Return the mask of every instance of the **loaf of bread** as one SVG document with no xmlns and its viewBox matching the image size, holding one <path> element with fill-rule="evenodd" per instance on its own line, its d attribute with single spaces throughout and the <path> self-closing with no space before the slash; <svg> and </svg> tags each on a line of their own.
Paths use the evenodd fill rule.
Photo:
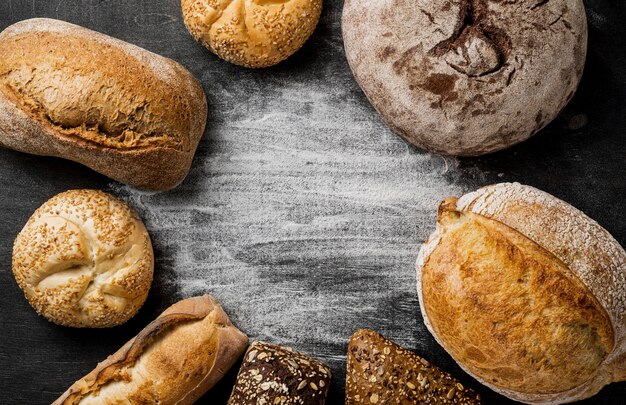
<svg viewBox="0 0 626 405">
<path fill-rule="evenodd" d="M 525 140 L 544 127 L 556 117 L 575 93 L 582 74 L 586 56 L 587 32 L 585 9 L 582 0 L 517 1 L 457 0 L 418 1 L 412 0 L 345 0 L 342 27 L 347 59 L 357 81 L 372 104 L 391 128 L 403 138 L 419 147 L 442 154 L 472 156 L 494 152 Z"/>
<path fill-rule="evenodd" d="M 228 401 L 228 405 L 256 405 L 260 404 L 275 405 L 324 405 L 329 387 L 330 387 L 331 371 L 325 364 L 304 354 L 295 351 L 290 348 L 264 342 L 257 341 L 250 346 L 246 354 L 238 375 L 236 384 Z"/>
<path fill-rule="evenodd" d="M 64 22 L 50 19 L 33 19 L 16 23 L 0 33 L 0 146 L 38 155 L 54 156 L 76 161 L 120 182 L 147 189 L 162 190 L 174 187 L 184 179 L 188 172 L 196 149 L 206 124 L 207 106 L 203 90 L 195 78 L 179 64 L 135 46 L 93 31 Z"/>
<path fill-rule="evenodd" d="M 15 240 L 12 261 L 13 272 L 18 284 L 35 310 L 50 321 L 63 326 L 103 328 L 119 325 L 135 315 L 146 299 L 152 282 L 154 262 L 151 241 L 142 221 L 126 203 L 104 192 L 92 190 L 72 190 L 53 197 L 36 210 Z"/>
<path fill-rule="evenodd" d="M 384 338 L 379 334 L 369 330 L 359 330 L 351 337 L 348 348 L 346 384 L 346 405 L 368 404 L 441 404 L 475 405 L 481 403 L 480 396 L 472 390 L 465 387 L 450 375 L 440 370 L 425 359 Z"/>
<path fill-rule="evenodd" d="M 528 403 L 564 403 L 583 399 L 593 395 L 610 382 L 626 380 L 626 253 L 615 239 L 597 223 L 572 206 L 540 190 L 515 183 L 489 186 L 459 198 L 449 198 L 440 205 L 437 229 L 421 249 L 417 264 L 418 290 L 422 313 L 426 324 L 437 340 L 466 371 L 496 391 L 513 399 Z"/>
<path fill-rule="evenodd" d="M 245 0 L 182 0 L 182 10 L 185 24 L 193 37 L 218 56 L 229 62 L 249 68 L 259 68 L 272 66 L 284 60 L 300 49 L 313 32 L 319 20 L 323 4 L 323 0 L 293 0 L 271 1 Z"/>
<path fill-rule="evenodd" d="M 172 404 L 183 405 L 192 404 L 219 381 L 244 352 L 248 342 L 247 336 L 233 326 L 225 312 L 214 298 L 206 295 L 180 301 L 170 307 L 119 350 L 97 366 L 93 371 L 72 385 L 53 405 L 100 405 L 128 403 L 133 404 Z"/>
</svg>

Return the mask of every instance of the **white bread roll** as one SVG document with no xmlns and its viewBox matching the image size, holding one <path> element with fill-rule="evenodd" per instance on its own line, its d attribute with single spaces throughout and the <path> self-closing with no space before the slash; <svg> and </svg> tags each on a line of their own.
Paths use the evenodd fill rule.
<svg viewBox="0 0 626 405">
<path fill-rule="evenodd" d="M 13 251 L 12 267 L 16 281 L 35 310 L 50 321 L 63 326 L 100 328 L 116 326 L 129 320 L 145 302 L 152 281 L 154 263 L 152 247 L 148 233 L 141 220 L 126 203 L 102 191 L 90 190 L 71 190 L 53 197 L 36 210 L 15 240 Z"/>
<path fill-rule="evenodd" d="M 207 295 L 183 300 L 171 306 L 119 350 L 97 366 L 93 371 L 72 385 L 53 405 L 102 405 L 126 403 L 137 404 L 172 404 L 183 405 L 192 404 L 219 381 L 245 351 L 248 343 L 248 337 L 233 326 L 225 312 L 214 298 Z"/>
<path fill-rule="evenodd" d="M 626 252 L 605 229 L 576 208 L 540 190 L 515 183 L 490 186 L 464 196 L 445 200 L 440 207 L 437 229 L 421 249 L 417 263 L 418 291 L 424 322 L 437 340 L 467 372 L 492 389 L 515 400 L 537 404 L 562 403 L 580 400 L 595 395 L 605 384 L 626 380 Z"/>
</svg>

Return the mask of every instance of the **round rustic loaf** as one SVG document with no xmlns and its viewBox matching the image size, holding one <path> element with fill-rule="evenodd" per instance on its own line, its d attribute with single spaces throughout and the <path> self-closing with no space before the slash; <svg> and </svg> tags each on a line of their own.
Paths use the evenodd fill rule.
<svg viewBox="0 0 626 405">
<path fill-rule="evenodd" d="M 421 249 L 417 263 L 418 293 L 425 324 L 437 340 L 466 371 L 494 390 L 518 401 L 540 404 L 572 402 L 592 396 L 608 383 L 626 380 L 626 253 L 615 239 L 597 223 L 572 206 L 542 191 L 516 183 L 489 186 L 459 198 L 449 198 L 440 205 L 437 229 Z"/>
<path fill-rule="evenodd" d="M 272 66 L 284 60 L 300 49 L 313 32 L 319 20 L 323 4 L 323 0 L 283 0 L 279 1 L 261 0 L 182 0 L 182 9 L 185 24 L 193 37 L 218 56 L 226 61 L 249 68 L 260 68 Z"/>
<path fill-rule="evenodd" d="M 42 205 L 32 216 L 15 240 L 12 259 L 13 272 L 18 284 L 35 310 L 52 322 L 63 326 L 100 328 L 119 325 L 131 318 L 146 300 L 153 276 L 153 252 L 149 236 L 142 222 L 126 203 L 104 192 L 92 190 L 72 190 L 55 196 Z"/>
<path fill-rule="evenodd" d="M 357 81 L 373 105 L 392 129 L 408 141 L 419 147 L 442 154 L 472 156 L 494 152 L 525 140 L 551 122 L 573 96 L 582 74 L 586 54 L 587 30 L 584 6 L 582 0 L 532 0 L 514 1 L 462 0 L 397 0 L 346 0 L 343 13 L 343 34 L 348 61 Z"/>
</svg>

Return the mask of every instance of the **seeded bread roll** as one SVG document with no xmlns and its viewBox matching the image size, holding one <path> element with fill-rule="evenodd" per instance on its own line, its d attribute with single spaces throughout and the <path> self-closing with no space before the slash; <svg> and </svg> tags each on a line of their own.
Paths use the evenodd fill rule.
<svg viewBox="0 0 626 405">
<path fill-rule="evenodd" d="M 346 382 L 346 405 L 367 404 L 448 404 L 473 405 L 481 403 L 480 396 L 470 389 L 464 387 L 460 382 L 419 356 L 386 339 L 381 335 L 369 330 L 359 330 L 351 338 L 348 348 L 348 356 Z"/>
<path fill-rule="evenodd" d="M 133 317 L 146 300 L 153 276 L 153 252 L 149 236 L 141 220 L 126 203 L 104 192 L 92 190 L 72 190 L 55 196 L 42 205 L 31 217 L 14 242 L 12 266 L 16 281 L 35 310 L 50 321 L 63 326 L 100 328 L 116 326 Z"/>
<path fill-rule="evenodd" d="M 583 72 L 587 43 L 587 27 L 583 0 L 519 0 L 515 1 L 463 0 L 346 0 L 343 11 L 342 27 L 347 59 L 357 81 L 372 104 L 391 128 L 410 143 L 427 150 L 448 155 L 476 156 L 503 149 L 527 139 L 552 121 L 574 95 Z"/>
<path fill-rule="evenodd" d="M 260 68 L 272 66 L 284 60 L 300 49 L 313 32 L 319 20 L 323 4 L 323 0 L 285 0 L 279 1 L 257 0 L 182 0 L 182 10 L 185 24 L 194 38 L 218 56 L 229 62 L 249 68 Z"/>
<path fill-rule="evenodd" d="M 518 401 L 540 404 L 572 402 L 592 396 L 608 383 L 626 380 L 626 253 L 615 239 L 597 223 L 570 205 L 542 191 L 515 183 L 489 186 L 459 198 L 446 199 L 440 206 L 437 229 L 421 249 L 417 264 L 418 292 L 425 323 L 438 341 L 466 371 L 494 390 Z"/>
<path fill-rule="evenodd" d="M 135 46 L 93 31 L 64 22 L 50 19 L 33 19 L 20 22 L 9 27 L 0 34 L 0 145 L 20 151 L 40 155 L 60 157 L 78 162 L 118 181 L 147 189 L 162 190 L 174 187 L 185 178 L 206 123 L 207 107 L 203 90 L 193 76 L 179 64 Z"/>
<path fill-rule="evenodd" d="M 238 375 L 236 384 L 228 401 L 229 405 L 261 404 L 294 405 L 324 405 L 331 380 L 331 371 L 324 363 L 289 348 L 269 343 L 256 341 L 249 347 Z"/>
<path fill-rule="evenodd" d="M 247 336 L 234 327 L 217 301 L 206 295 L 180 301 L 170 307 L 119 350 L 97 366 L 93 371 L 72 385 L 53 405 L 163 404 L 191 405 L 219 381 L 239 358 L 247 346 Z"/>
</svg>

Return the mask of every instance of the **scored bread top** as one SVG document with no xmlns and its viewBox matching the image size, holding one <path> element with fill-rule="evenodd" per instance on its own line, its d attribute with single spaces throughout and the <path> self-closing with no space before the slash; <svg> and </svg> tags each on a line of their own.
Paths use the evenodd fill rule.
<svg viewBox="0 0 626 405">
<path fill-rule="evenodd" d="M 278 63 L 287 58 L 298 50 L 313 32 L 318 22 L 322 8 L 323 0 L 181 0 L 185 24 L 194 38 L 223 59 L 235 64 L 253 68 L 267 67 Z"/>
<path fill-rule="evenodd" d="M 465 387 L 450 375 L 440 370 L 425 359 L 370 330 L 359 330 L 351 338 L 349 343 L 346 382 L 346 405 L 369 404 L 423 404 L 421 403 L 472 405 L 481 403 L 480 396 L 470 389 Z"/>
<path fill-rule="evenodd" d="M 624 294 L 626 283 L 624 268 L 626 253 L 610 234 L 594 221 L 570 205 L 542 191 L 515 183 L 491 186 L 443 203 L 437 230 L 422 248 L 418 260 L 418 289 L 422 311 L 426 324 L 437 339 L 467 371 L 495 390 L 515 399 L 530 403 L 560 403 L 585 398 L 594 394 L 604 385 L 624 378 Z M 508 353 L 489 353 L 489 348 L 482 352 L 471 349 L 471 335 L 482 333 L 475 328 L 465 333 L 465 340 L 456 347 L 454 334 L 449 328 L 455 316 L 436 314 L 435 302 L 445 306 L 447 301 L 461 312 L 454 298 L 442 300 L 443 294 L 456 295 L 472 302 L 471 307 L 480 310 L 476 318 L 469 316 L 469 320 L 495 320 L 483 333 L 494 348 L 498 347 L 498 330 L 503 333 L 501 343 Z M 436 292 L 432 283 L 442 283 L 451 289 L 446 293 Z M 500 365 L 487 372 L 491 360 L 502 354 Z M 489 267 L 495 280 L 478 279 L 490 276 L 479 272 L 485 266 Z M 444 266 L 451 274 L 442 275 Z"/>
<path fill-rule="evenodd" d="M 90 190 L 71 190 L 55 196 L 42 205 L 31 217 L 14 242 L 12 265 L 16 280 L 34 309 L 49 320 L 60 325 L 78 327 L 110 327 L 123 323 L 135 314 L 146 299 L 152 281 L 154 262 L 151 242 L 147 231 L 140 219 L 126 203 L 102 191 Z"/>
<path fill-rule="evenodd" d="M 197 121 L 197 114 L 202 111 L 203 92 L 195 79 L 181 66 L 173 61 L 124 42 L 93 31 L 64 22 L 46 19 L 35 19 L 15 24 L 0 34 L 0 91 L 34 119 L 67 137 L 77 137 L 100 146 L 123 150 L 148 147 L 171 148 L 187 152 L 195 148 L 205 124 Z"/>
<path fill-rule="evenodd" d="M 215 298 L 206 295 L 180 301 L 170 307 L 119 350 L 97 366 L 93 371 L 71 386 L 53 405 L 73 405 L 133 403 L 144 404 L 156 403 L 186 405 L 192 404 L 210 388 L 217 383 L 245 350 L 249 339 L 233 325 Z"/>
<path fill-rule="evenodd" d="M 519 1 L 452 0 L 346 0 L 343 7 L 342 28 L 347 59 L 357 81 L 372 104 L 394 131 L 418 147 L 445 154 L 471 156 L 494 152 L 526 139 L 549 123 L 562 109 L 575 92 L 584 67 L 587 43 L 587 28 L 583 0 Z"/>
</svg>

